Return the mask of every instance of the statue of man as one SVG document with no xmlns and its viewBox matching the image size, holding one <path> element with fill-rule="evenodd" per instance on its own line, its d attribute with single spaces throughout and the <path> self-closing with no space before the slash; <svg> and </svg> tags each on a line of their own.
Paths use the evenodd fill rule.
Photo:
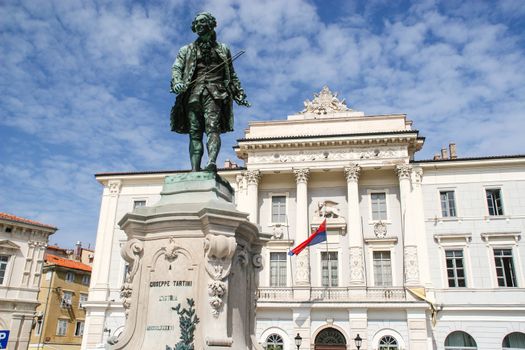
<svg viewBox="0 0 525 350">
<path fill-rule="evenodd" d="M 174 105 L 171 111 L 171 130 L 178 133 L 189 134 L 190 141 L 189 149 L 192 171 L 200 171 L 202 157 L 204 152 L 203 141 L 203 132 L 207 135 L 208 164 L 204 170 L 216 172 L 217 168 L 216 162 L 221 144 L 220 134 L 229 131 L 233 131 L 234 122 L 233 117 L 233 99 L 239 105 L 250 107 L 249 103 L 233 68 L 231 53 L 227 45 L 217 42 L 215 33 L 216 19 L 210 13 L 204 12 L 198 14 L 192 23 L 192 31 L 198 35 L 197 40 L 181 48 L 172 67 L 171 92 L 178 94 Z"/>
</svg>

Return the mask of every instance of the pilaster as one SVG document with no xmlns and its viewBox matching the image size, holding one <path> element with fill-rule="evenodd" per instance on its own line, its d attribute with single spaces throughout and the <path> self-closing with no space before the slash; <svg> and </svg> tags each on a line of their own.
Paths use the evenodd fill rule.
<svg viewBox="0 0 525 350">
<path fill-rule="evenodd" d="M 363 242 L 361 216 L 360 212 L 358 183 L 361 167 L 355 163 L 351 163 L 349 166 L 344 168 L 344 171 L 347 182 L 347 199 L 348 203 L 347 224 L 347 230 L 349 237 L 350 261 L 350 285 L 365 285 L 365 280 L 363 258 Z"/>
<path fill-rule="evenodd" d="M 248 202 L 249 221 L 257 225 L 258 223 L 258 210 L 259 212 L 258 203 L 258 185 L 260 181 L 262 176 L 259 170 L 246 170 L 245 175 L 247 182 L 247 195 L 249 203 Z"/>
<path fill-rule="evenodd" d="M 308 222 L 308 210 L 307 189 L 307 185 L 309 178 L 310 171 L 306 168 L 299 169 L 294 169 L 294 173 L 296 181 L 296 201 L 297 199 L 296 208 L 296 234 L 295 232 L 296 245 L 307 239 L 309 235 Z M 295 283 L 300 286 L 305 286 L 310 285 L 310 274 L 309 249 L 307 246 L 296 258 L 296 274 Z"/>
</svg>

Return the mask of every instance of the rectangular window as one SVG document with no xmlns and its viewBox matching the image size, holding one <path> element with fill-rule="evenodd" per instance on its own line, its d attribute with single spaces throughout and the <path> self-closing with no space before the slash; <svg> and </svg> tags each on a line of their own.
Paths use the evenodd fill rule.
<svg viewBox="0 0 525 350">
<path fill-rule="evenodd" d="M 376 221 L 383 220 L 387 220 L 386 193 L 382 192 L 384 193 L 371 193 L 371 200 L 372 216 L 372 220 Z"/>
<path fill-rule="evenodd" d="M 135 200 L 133 203 L 133 207 L 134 209 L 139 207 L 143 207 L 146 206 L 146 201 L 144 200 Z"/>
<path fill-rule="evenodd" d="M 83 275 L 82 278 L 82 284 L 87 285 L 91 284 L 90 283 L 90 275 Z"/>
<path fill-rule="evenodd" d="M 453 191 L 441 191 L 440 194 L 441 207 L 442 213 L 442 217 L 456 217 L 455 195 Z"/>
<path fill-rule="evenodd" d="M 499 189 L 486 189 L 486 195 L 489 215 L 493 216 L 504 215 L 501 194 L 501 190 Z"/>
<path fill-rule="evenodd" d="M 88 300 L 88 294 L 82 293 L 80 293 L 79 298 L 79 308 L 82 308 L 84 303 Z"/>
<path fill-rule="evenodd" d="M 65 336 L 67 331 L 67 320 L 60 319 L 57 322 L 56 336 Z"/>
<path fill-rule="evenodd" d="M 61 303 L 61 308 L 70 308 L 72 304 L 72 299 L 73 293 L 69 291 L 64 291 L 62 296 Z"/>
<path fill-rule="evenodd" d="M 375 286 L 392 286 L 392 276 L 391 255 L 390 251 L 373 251 L 373 257 L 374 279 Z"/>
<path fill-rule="evenodd" d="M 74 282 L 75 278 L 75 274 L 72 272 L 67 272 L 65 277 L 65 281 L 69 283 L 70 283 Z"/>
<path fill-rule="evenodd" d="M 498 282 L 499 287 L 517 287 L 517 281 L 513 262 L 512 249 L 494 249 L 494 254 L 496 271 Z"/>
<path fill-rule="evenodd" d="M 272 196 L 272 223 L 286 223 L 286 196 Z"/>
<path fill-rule="evenodd" d="M 270 287 L 285 287 L 287 282 L 287 273 L 286 269 L 287 261 L 287 254 L 283 252 L 271 252 L 270 255 Z"/>
<path fill-rule="evenodd" d="M 464 264 L 463 257 L 463 250 L 445 250 L 446 259 L 447 277 L 449 287 L 466 287 L 466 281 Z"/>
<path fill-rule="evenodd" d="M 38 318 L 35 326 L 35 335 L 40 335 L 42 330 L 43 321 L 41 317 L 39 320 Z"/>
<path fill-rule="evenodd" d="M 1 286 L 4 282 L 5 274 L 6 272 L 9 259 L 9 256 L 7 255 L 0 255 L 0 284 Z"/>
<path fill-rule="evenodd" d="M 82 336 L 84 331 L 84 321 L 77 321 L 75 327 L 75 331 L 74 335 L 77 336 Z"/>
<path fill-rule="evenodd" d="M 322 287 L 334 287 L 338 286 L 338 252 L 321 252 L 322 278 Z"/>
</svg>

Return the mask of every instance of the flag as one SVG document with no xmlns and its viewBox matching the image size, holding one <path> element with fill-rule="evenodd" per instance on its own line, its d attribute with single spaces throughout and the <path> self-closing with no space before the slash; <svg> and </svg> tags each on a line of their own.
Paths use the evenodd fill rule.
<svg viewBox="0 0 525 350">
<path fill-rule="evenodd" d="M 292 256 L 293 255 L 298 255 L 305 247 L 314 245 L 323 242 L 327 240 L 326 225 L 326 219 L 325 219 L 318 228 L 315 233 L 314 233 L 303 242 L 293 249 L 288 252 L 288 255 Z"/>
</svg>

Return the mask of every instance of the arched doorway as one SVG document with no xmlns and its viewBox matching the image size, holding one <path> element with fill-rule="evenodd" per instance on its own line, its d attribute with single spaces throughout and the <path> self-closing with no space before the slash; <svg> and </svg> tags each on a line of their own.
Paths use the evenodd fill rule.
<svg viewBox="0 0 525 350">
<path fill-rule="evenodd" d="M 346 340 L 344 336 L 341 332 L 336 329 L 332 328 L 326 328 L 319 332 L 315 339 L 315 350 L 341 350 L 346 349 Z"/>
</svg>

